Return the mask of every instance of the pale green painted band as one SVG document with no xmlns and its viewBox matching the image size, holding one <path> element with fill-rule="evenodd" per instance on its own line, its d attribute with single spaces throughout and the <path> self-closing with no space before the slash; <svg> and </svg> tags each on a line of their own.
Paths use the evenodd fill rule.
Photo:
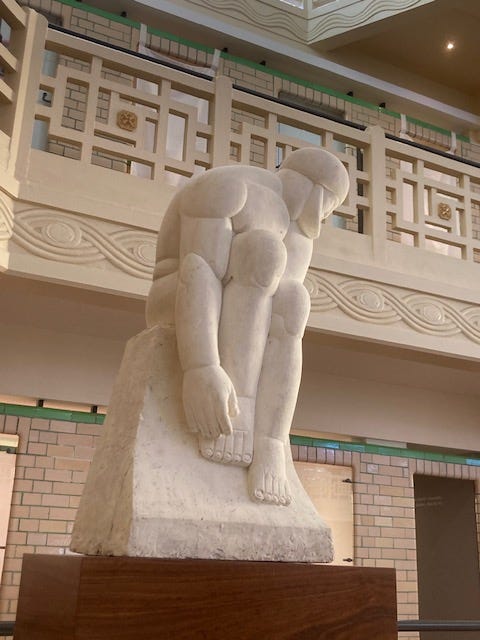
<svg viewBox="0 0 480 640">
<path fill-rule="evenodd" d="M 292 445 L 331 449 L 348 452 L 366 453 L 407 458 L 413 458 L 439 462 L 462 464 L 473 466 L 480 466 L 480 456 L 473 454 L 469 457 L 454 455 L 447 453 L 424 451 L 388 446 L 382 446 L 360 443 L 355 443 L 333 440 L 291 435 L 290 440 Z M 106 415 L 93 413 L 40 407 L 36 407 L 5 403 L 0 403 L 0 415 L 35 418 L 47 420 L 55 420 L 71 422 L 103 425 Z"/>
</svg>

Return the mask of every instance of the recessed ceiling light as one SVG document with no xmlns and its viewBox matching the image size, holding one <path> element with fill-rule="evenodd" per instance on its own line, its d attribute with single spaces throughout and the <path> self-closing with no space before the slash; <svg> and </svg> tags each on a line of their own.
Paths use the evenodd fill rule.
<svg viewBox="0 0 480 640">
<path fill-rule="evenodd" d="M 446 49 L 450 51 L 454 49 L 455 47 L 455 43 L 452 41 L 448 41 L 446 45 Z"/>
</svg>

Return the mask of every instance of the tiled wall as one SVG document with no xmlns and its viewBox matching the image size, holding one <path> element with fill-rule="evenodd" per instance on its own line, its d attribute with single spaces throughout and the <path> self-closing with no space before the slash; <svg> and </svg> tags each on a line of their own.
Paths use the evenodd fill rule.
<svg viewBox="0 0 480 640">
<path fill-rule="evenodd" d="M 129 24 L 110 20 L 102 16 L 91 13 L 86 13 L 85 10 L 72 8 L 70 23 L 65 26 L 78 33 L 99 39 L 108 43 L 128 49 L 132 47 L 133 29 Z"/>
<path fill-rule="evenodd" d="M 0 619 L 10 620 L 15 618 L 22 557 L 24 553 L 67 553 L 74 518 L 96 441 L 103 427 L 97 424 L 0 415 L 0 432 L 17 433 L 20 439 L 5 563 L 0 594 Z M 398 606 L 399 618 L 418 618 L 418 609 L 413 474 L 417 473 L 435 476 L 475 480 L 477 490 L 477 517 L 480 529 L 480 468 L 463 464 L 432 462 L 427 459 L 369 453 L 293 444 L 292 451 L 295 460 L 352 467 L 354 484 L 355 562 L 357 566 L 380 567 L 394 567 L 397 572 Z M 416 634 L 403 634 L 404 640 L 417 638 Z"/>
<path fill-rule="evenodd" d="M 101 425 L 11 416 L 0 416 L 0 432 L 19 434 L 19 447 L 17 454 L 16 472 L 6 553 L 0 593 L 0 615 L 2 620 L 11 620 L 15 618 L 22 557 L 24 553 L 39 553 L 56 554 L 68 552 L 70 536 L 76 511 L 94 449 L 96 439 L 103 429 Z"/>
</svg>

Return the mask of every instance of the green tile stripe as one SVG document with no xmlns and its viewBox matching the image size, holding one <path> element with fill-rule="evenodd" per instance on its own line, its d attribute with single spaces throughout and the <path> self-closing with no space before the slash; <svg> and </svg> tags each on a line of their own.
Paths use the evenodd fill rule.
<svg viewBox="0 0 480 640">
<path fill-rule="evenodd" d="M 399 457 L 421 459 L 430 461 L 461 464 L 473 466 L 480 466 L 480 457 L 473 456 L 467 457 L 450 454 L 410 449 L 340 441 L 302 436 L 290 435 L 290 444 L 295 445 L 331 449 L 349 452 L 365 453 Z M 0 415 L 4 415 L 64 421 L 69 422 L 103 425 L 106 415 L 86 412 L 74 411 L 41 407 L 36 407 L 5 403 L 0 403 Z M 11 449 L 9 447 L 1 448 L 0 450 Z"/>
<path fill-rule="evenodd" d="M 441 128 L 435 125 L 429 124 L 415 118 L 407 116 L 407 121 L 415 125 L 425 128 L 429 129 L 440 134 L 450 136 L 452 131 Z M 466 142 L 470 142 L 470 139 L 466 136 L 459 134 L 457 136 L 458 141 Z"/>
<path fill-rule="evenodd" d="M 103 424 L 106 415 L 86 412 L 72 411 L 42 407 L 36 407 L 5 403 L 0 403 L 0 415 L 5 415 L 22 417 L 37 418 L 48 420 L 56 420 L 79 423 L 96 424 Z"/>
<path fill-rule="evenodd" d="M 78 1 L 79 0 L 56 0 L 56 2 L 75 8 L 88 13 L 92 13 L 98 15 L 107 19 L 113 21 L 128 25 L 134 28 L 140 29 L 140 23 L 109 12 Z"/>
<path fill-rule="evenodd" d="M 363 107 L 395 117 L 400 118 L 400 114 L 396 112 L 381 108 L 367 101 L 347 95 L 337 91 L 310 81 L 302 79 L 257 63 L 223 52 L 222 51 L 221 57 L 227 60 L 259 71 L 297 84 L 326 94 Z"/>
<path fill-rule="evenodd" d="M 429 461 L 438 462 L 461 464 L 473 466 L 480 466 L 480 457 L 474 455 L 467 457 L 445 453 L 417 450 L 405 448 L 398 448 L 390 446 L 384 446 L 359 443 L 355 443 L 301 436 L 291 435 L 290 440 L 291 445 L 307 446 L 311 447 L 333 449 L 341 451 L 363 453 L 409 458 L 421 459 Z"/>
<path fill-rule="evenodd" d="M 285 73 L 227 53 L 222 52 L 221 57 L 237 64 L 240 64 L 271 75 L 320 92 L 370 110 L 390 116 L 397 119 L 401 119 L 401 113 L 384 108 L 364 100 L 347 95 L 329 88 Z M 451 131 L 409 116 L 407 116 L 407 121 L 411 123 L 447 136 L 451 136 Z M 457 134 L 457 141 L 470 142 L 469 138 L 461 134 Z"/>
<path fill-rule="evenodd" d="M 140 29 L 141 23 L 101 9 L 92 6 L 77 0 L 54 0 L 62 4 L 73 7 L 82 11 L 95 14 L 114 22 L 128 25 L 136 29 Z M 149 26 L 147 26 L 147 32 L 154 35 L 179 43 L 198 50 L 213 54 L 215 49 L 174 35 Z"/>
<path fill-rule="evenodd" d="M 382 109 L 372 103 L 342 93 L 317 84 L 282 72 L 222 51 L 221 58 L 262 72 L 326 94 L 367 109 L 382 113 L 397 119 L 401 117 L 400 113 L 386 109 Z M 81 10 L 99 15 L 107 19 L 129 25 L 135 28 L 140 29 L 140 23 L 97 8 L 76 0 L 55 0 L 58 2 Z M 146 27 L 149 33 L 210 54 L 214 53 L 214 48 L 203 45 L 171 34 L 152 27 Z M 451 131 L 411 117 L 407 115 L 407 121 L 423 128 L 428 129 L 446 136 L 451 136 Z M 457 141 L 469 143 L 470 139 L 466 136 L 457 133 Z"/>
</svg>

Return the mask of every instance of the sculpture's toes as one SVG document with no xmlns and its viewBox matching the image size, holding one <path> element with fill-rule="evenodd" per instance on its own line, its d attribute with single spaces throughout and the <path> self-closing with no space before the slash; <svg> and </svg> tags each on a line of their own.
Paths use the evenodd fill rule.
<svg viewBox="0 0 480 640">
<path fill-rule="evenodd" d="M 226 436 L 222 435 L 214 439 L 213 438 L 199 437 L 199 448 L 202 456 L 212 461 L 219 462 L 230 462 L 232 457 L 231 452 L 231 445 L 229 442 L 232 436 Z"/>
<path fill-rule="evenodd" d="M 282 484 L 278 494 L 279 498 L 279 504 L 283 506 L 287 506 L 291 503 L 292 499 L 292 498 L 289 487 L 288 482 L 284 481 Z"/>
<path fill-rule="evenodd" d="M 266 470 L 261 468 L 251 466 L 249 476 L 249 490 L 251 498 L 256 501 L 268 504 L 283 506 L 288 506 L 292 500 L 288 483 L 282 475 L 278 475 L 270 470 Z"/>
<path fill-rule="evenodd" d="M 214 459 L 215 447 L 216 443 L 215 439 L 206 438 L 199 436 L 199 449 L 202 456 L 208 459 Z"/>
<path fill-rule="evenodd" d="M 272 490 L 273 502 L 282 506 L 287 506 L 291 501 L 291 497 L 290 492 L 289 485 L 284 473 L 277 472 L 272 478 Z"/>
<path fill-rule="evenodd" d="M 233 447 L 232 454 L 233 458 L 232 461 L 235 465 L 244 466 L 248 466 L 251 464 L 253 456 L 253 436 L 249 431 L 239 430 L 234 430 L 233 437 Z"/>
<path fill-rule="evenodd" d="M 234 433 L 228 436 L 222 435 L 214 439 L 199 436 L 199 448 L 202 456 L 212 461 L 227 464 L 233 464 L 237 466 L 249 466 L 253 456 L 253 441 L 246 437 L 249 433 L 242 431 L 234 431 Z"/>
<path fill-rule="evenodd" d="M 279 501 L 277 493 L 278 487 L 278 483 L 276 478 L 274 474 L 270 471 L 266 471 L 264 474 L 264 479 L 265 493 L 264 502 L 272 504 L 278 504 Z"/>
<path fill-rule="evenodd" d="M 266 498 L 266 502 L 282 506 L 286 506 L 291 503 L 291 498 L 288 483 L 282 475 L 272 475 L 271 480 L 269 478 L 269 484 L 271 484 L 271 490 L 267 492 Z"/>
</svg>

